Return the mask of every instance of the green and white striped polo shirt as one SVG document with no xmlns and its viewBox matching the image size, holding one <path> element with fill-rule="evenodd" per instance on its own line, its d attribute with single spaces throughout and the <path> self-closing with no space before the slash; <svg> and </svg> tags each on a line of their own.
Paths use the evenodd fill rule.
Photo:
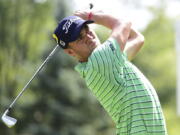
<svg viewBox="0 0 180 135">
<path fill-rule="evenodd" d="M 153 87 L 150 83 L 140 71 L 131 63 L 127 59 L 126 55 L 120 51 L 120 46 L 114 38 L 110 38 L 103 44 L 98 46 L 92 53 L 87 62 L 79 63 L 75 68 L 86 81 L 87 85 L 92 91 L 102 105 L 112 118 L 116 125 L 116 129 L 117 135 L 167 135 L 166 127 L 164 118 L 158 97 Z"/>
</svg>

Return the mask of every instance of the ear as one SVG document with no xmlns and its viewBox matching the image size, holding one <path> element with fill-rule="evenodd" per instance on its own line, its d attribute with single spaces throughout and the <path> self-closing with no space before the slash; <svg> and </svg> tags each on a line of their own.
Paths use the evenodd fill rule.
<svg viewBox="0 0 180 135">
<path fill-rule="evenodd" d="M 75 53 L 73 49 L 69 48 L 68 49 L 64 49 L 64 52 L 69 55 L 75 57 Z"/>
</svg>

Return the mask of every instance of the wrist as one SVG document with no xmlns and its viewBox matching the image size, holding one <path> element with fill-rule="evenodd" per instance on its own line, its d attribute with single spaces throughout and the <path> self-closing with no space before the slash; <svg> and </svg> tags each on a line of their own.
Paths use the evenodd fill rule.
<svg viewBox="0 0 180 135">
<path fill-rule="evenodd" d="M 88 20 L 92 20 L 93 15 L 92 12 L 89 12 L 88 16 Z"/>
</svg>

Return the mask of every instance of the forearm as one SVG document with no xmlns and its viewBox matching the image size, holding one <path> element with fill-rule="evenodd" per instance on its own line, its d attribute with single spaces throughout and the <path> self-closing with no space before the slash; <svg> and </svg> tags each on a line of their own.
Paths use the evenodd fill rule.
<svg viewBox="0 0 180 135">
<path fill-rule="evenodd" d="M 115 38 L 119 43 L 120 45 L 121 50 L 123 51 L 125 47 L 126 43 L 128 39 L 128 37 L 132 37 L 134 33 L 132 31 L 130 36 L 131 27 L 131 23 L 127 21 L 125 21 L 119 18 L 112 15 L 107 14 L 102 12 L 98 12 L 96 13 L 91 13 L 93 14 L 92 19 L 93 21 L 94 19 L 95 23 L 102 25 L 112 30 L 111 37 Z"/>
<path fill-rule="evenodd" d="M 122 20 L 121 20 L 118 18 L 114 16 L 99 10 L 97 11 L 91 11 L 87 10 L 89 11 L 77 11 L 73 14 L 76 15 L 86 20 L 90 19 L 92 20 L 97 24 L 102 25 L 112 30 L 112 29 L 118 25 L 119 25 L 123 24 Z M 91 18 L 88 18 L 88 17 L 91 12 Z"/>
<path fill-rule="evenodd" d="M 121 51 L 123 51 L 126 43 L 128 39 L 130 32 L 131 27 L 131 23 L 127 21 L 124 21 L 121 19 L 112 15 L 105 13 L 101 11 L 76 11 L 75 14 L 76 15 L 86 20 L 89 19 L 88 17 L 91 12 L 92 14 L 90 19 L 94 21 L 97 25 L 98 24 L 102 25 L 112 30 L 110 37 L 112 37 L 117 40 L 117 41 L 120 45 Z"/>
<path fill-rule="evenodd" d="M 118 18 L 114 16 L 108 14 L 101 11 L 94 11 L 96 12 L 92 12 L 92 18 L 90 18 L 94 21 L 95 21 L 96 24 L 102 25 L 112 30 L 119 25 L 123 24 L 122 20 L 121 20 Z"/>
<path fill-rule="evenodd" d="M 127 43 L 126 43 L 124 51 L 127 55 L 129 60 L 132 60 L 137 54 L 142 47 L 144 43 L 144 36 L 139 32 L 133 28 L 131 28 L 131 31 L 129 36 L 128 39 Z"/>
</svg>

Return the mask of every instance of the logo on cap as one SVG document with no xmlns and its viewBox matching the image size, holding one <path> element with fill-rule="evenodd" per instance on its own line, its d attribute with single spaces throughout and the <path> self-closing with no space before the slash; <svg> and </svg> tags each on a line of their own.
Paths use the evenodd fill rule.
<svg viewBox="0 0 180 135">
<path fill-rule="evenodd" d="M 64 41 L 60 40 L 59 39 L 59 42 L 64 48 L 65 46 L 66 45 Z"/>
<path fill-rule="evenodd" d="M 70 27 L 73 23 L 74 22 L 78 20 L 79 20 L 79 18 L 75 18 L 73 19 L 67 20 L 65 24 L 64 24 L 62 29 L 65 30 L 65 34 L 67 34 L 69 30 Z"/>
</svg>

